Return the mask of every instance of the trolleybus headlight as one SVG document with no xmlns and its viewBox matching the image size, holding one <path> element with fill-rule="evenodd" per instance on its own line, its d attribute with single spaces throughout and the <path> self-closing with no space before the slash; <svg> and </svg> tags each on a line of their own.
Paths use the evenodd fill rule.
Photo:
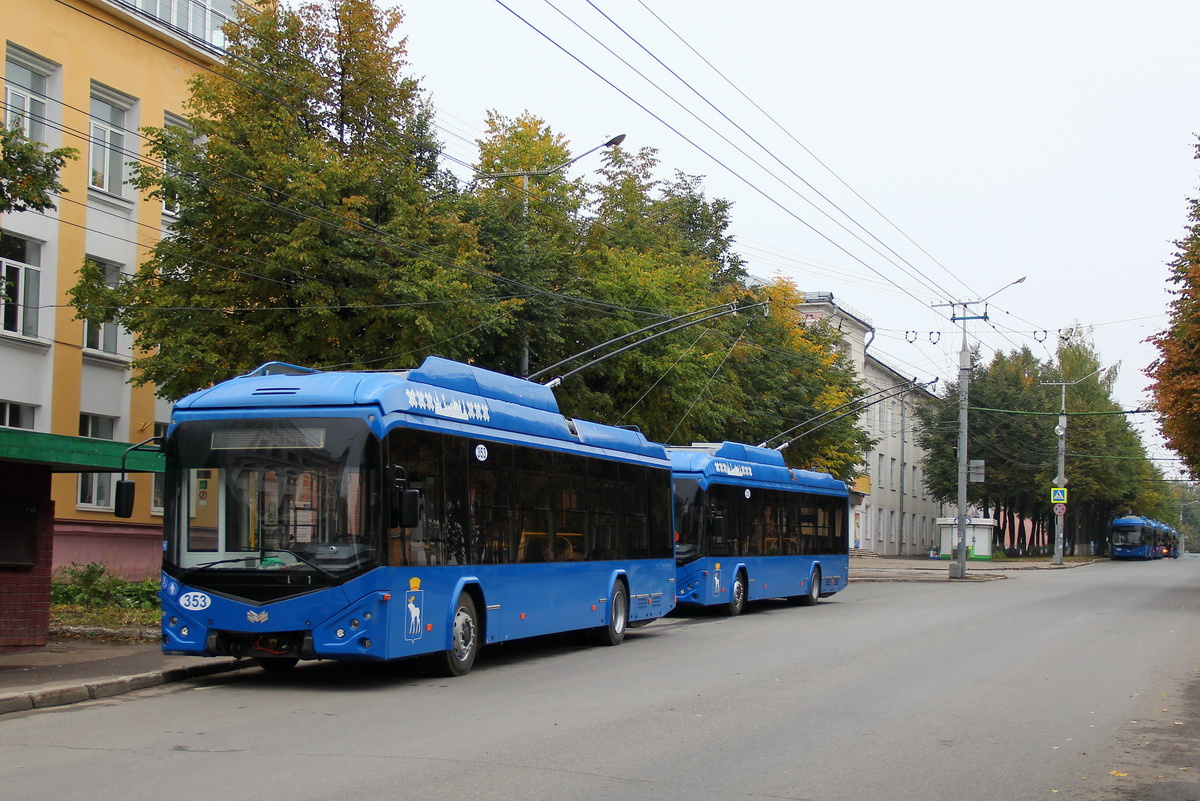
<svg viewBox="0 0 1200 801">
<path fill-rule="evenodd" d="M 372 641 L 368 638 L 363 638 L 360 642 L 361 646 L 365 649 L 369 649 L 372 645 Z"/>
<path fill-rule="evenodd" d="M 345 637 L 346 633 L 344 628 L 338 628 L 335 632 L 336 637 L 340 639 Z"/>
<path fill-rule="evenodd" d="M 358 619 L 352 619 L 350 622 L 350 626 L 352 629 L 356 629 L 360 628 L 361 624 Z"/>
<path fill-rule="evenodd" d="M 180 629 L 180 635 L 186 638 L 189 634 L 189 630 L 186 626 Z"/>
<path fill-rule="evenodd" d="M 171 616 L 168 621 L 169 626 L 174 627 L 178 626 L 178 617 Z"/>
</svg>

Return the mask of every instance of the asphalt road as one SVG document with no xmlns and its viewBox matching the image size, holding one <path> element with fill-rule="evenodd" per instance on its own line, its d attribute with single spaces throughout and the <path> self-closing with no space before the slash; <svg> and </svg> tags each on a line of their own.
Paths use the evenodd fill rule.
<svg viewBox="0 0 1200 801">
<path fill-rule="evenodd" d="M 1102 563 L 1060 571 L 1029 571 L 991 582 L 861 583 L 811 609 L 761 603 L 739 618 L 683 616 L 633 631 L 620 648 L 593 647 L 566 636 L 487 649 L 471 675 L 453 680 L 428 678 L 416 666 L 306 665 L 281 678 L 254 669 L 73 706 L 5 716 L 0 722 L 0 800 L 91 799 L 352 799 L 356 801 L 596 799 L 803 799 L 807 801 L 1019 801 L 1023 799 L 1177 801 L 1200 798 L 1200 640 L 1200 559 L 1148 563 Z"/>
</svg>

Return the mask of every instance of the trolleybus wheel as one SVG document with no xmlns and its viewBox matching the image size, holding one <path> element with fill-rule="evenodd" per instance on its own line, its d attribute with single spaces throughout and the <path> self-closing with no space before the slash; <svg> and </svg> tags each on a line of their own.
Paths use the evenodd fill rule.
<svg viewBox="0 0 1200 801">
<path fill-rule="evenodd" d="M 480 647 L 477 614 L 473 598 L 467 593 L 462 593 L 458 598 L 452 623 L 451 648 L 436 655 L 435 662 L 438 672 L 443 675 L 456 677 L 465 675 L 470 671 L 477 656 Z"/>
<path fill-rule="evenodd" d="M 732 586 L 730 588 L 730 597 L 725 611 L 730 616 L 737 616 L 743 611 L 746 599 L 746 583 L 743 574 L 739 571 L 735 576 Z"/>
<path fill-rule="evenodd" d="M 615 646 L 620 644 L 624 639 L 629 623 L 629 603 L 627 591 L 622 581 L 617 581 L 611 594 L 610 609 L 610 617 L 607 625 L 596 629 L 596 638 L 601 644 Z"/>
<path fill-rule="evenodd" d="M 811 606 L 816 605 L 820 599 L 821 572 L 819 568 L 814 568 L 811 577 L 809 589 L 806 595 L 800 596 L 800 604 L 804 606 Z"/>
<path fill-rule="evenodd" d="M 266 672 L 274 674 L 282 674 L 287 672 L 294 668 L 300 660 L 297 658 L 256 658 L 252 660 Z"/>
</svg>

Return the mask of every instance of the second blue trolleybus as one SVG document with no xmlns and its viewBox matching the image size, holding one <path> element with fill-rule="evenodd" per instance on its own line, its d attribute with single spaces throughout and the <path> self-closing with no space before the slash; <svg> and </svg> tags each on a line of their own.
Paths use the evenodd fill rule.
<svg viewBox="0 0 1200 801">
<path fill-rule="evenodd" d="M 1113 519 L 1111 526 L 1111 558 L 1115 560 L 1149 560 L 1165 558 L 1177 558 L 1179 554 L 1178 541 L 1178 534 L 1174 528 L 1160 521 L 1142 516 L 1128 515 Z"/>
<path fill-rule="evenodd" d="M 808 605 L 846 588 L 848 580 L 848 494 L 846 484 L 827 474 L 788 468 L 779 451 L 731 442 L 668 448 L 672 466 L 676 523 L 677 603 L 688 605 L 721 607 L 731 615 L 739 614 L 748 600 L 784 597 Z"/>
<path fill-rule="evenodd" d="M 556 632 L 591 629 L 602 642 L 618 644 L 628 628 L 660 617 L 675 606 L 670 463 L 663 447 L 632 431 L 565 418 L 548 387 L 431 356 L 419 369 L 397 373 L 322 372 L 273 363 L 185 398 L 175 406 L 164 447 L 167 459 L 162 604 L 163 651 L 181 654 L 250 657 L 267 669 L 289 668 L 301 659 L 387 660 L 426 654 L 447 674 L 462 675 L 470 669 L 482 644 Z"/>
</svg>

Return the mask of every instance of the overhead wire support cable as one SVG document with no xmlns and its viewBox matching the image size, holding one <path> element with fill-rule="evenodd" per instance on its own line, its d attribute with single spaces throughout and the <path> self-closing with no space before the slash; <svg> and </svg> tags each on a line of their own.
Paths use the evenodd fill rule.
<svg viewBox="0 0 1200 801">
<path fill-rule="evenodd" d="M 810 182 L 794 170 L 775 153 L 717 106 L 590 0 L 585 0 L 593 9 L 728 123 L 823 200 L 885 249 L 910 268 L 911 272 L 867 242 L 762 164 L 667 92 L 567 16 L 549 0 L 544 1 L 578 27 L 620 61 L 661 92 L 703 125 L 798 197 L 807 203 L 860 242 L 936 295 L 944 292 L 933 279 L 926 275 Z"/>
<path fill-rule="evenodd" d="M 531 374 L 527 376 L 528 380 L 534 380 L 568 363 L 588 356 L 609 346 L 649 331 L 660 326 L 681 321 L 693 316 L 712 312 L 717 309 L 728 309 L 737 310 L 736 303 L 728 303 L 707 308 L 657 322 L 632 332 L 620 336 L 568 357 Z M 713 319 L 719 315 L 714 315 L 703 319 Z"/>
<path fill-rule="evenodd" d="M 565 48 L 511 8 L 502 0 L 494 1 L 577 63 L 645 112 L 669 130 L 724 169 L 735 178 L 844 254 L 877 275 L 926 308 L 934 308 L 876 268 L 789 209 L 783 203 L 771 196 L 748 179 L 730 167 L 707 150 L 648 108 Z"/>
<path fill-rule="evenodd" d="M 856 407 L 825 421 L 814 427 L 773 448 L 779 452 L 790 446 L 795 440 L 813 433 L 818 430 L 851 415 L 857 415 L 865 409 L 878 403 L 903 394 L 919 387 L 927 387 L 937 382 L 937 377 L 927 382 L 918 382 L 914 379 L 869 394 L 823 412 L 790 428 L 759 444 L 759 447 L 768 447 L 769 442 L 784 436 L 801 427 L 812 423 L 847 407 Z M 866 400 L 884 393 L 890 393 L 869 402 Z"/>
<path fill-rule="evenodd" d="M 945 272 L 957 280 L 974 293 L 974 290 L 930 253 L 864 197 L 768 112 L 712 63 L 648 6 L 643 0 L 639 0 L 639 4 L 690 51 L 774 125 L 847 189 Z"/>
<path fill-rule="evenodd" d="M 552 388 L 559 386 L 564 380 L 608 359 L 621 354 L 664 336 L 700 323 L 739 312 L 762 307 L 769 307 L 769 300 L 758 303 L 739 307 L 735 306 L 707 316 L 688 321 L 656 333 L 592 360 L 562 375 L 545 382 L 545 386 Z M 590 349 L 591 352 L 625 339 L 630 335 L 624 335 L 615 339 Z M 551 367 L 529 376 L 531 380 L 545 374 Z M 576 356 L 564 361 L 568 362 L 580 357 Z M 669 320 L 661 324 L 666 324 L 673 321 Z"/>
</svg>

